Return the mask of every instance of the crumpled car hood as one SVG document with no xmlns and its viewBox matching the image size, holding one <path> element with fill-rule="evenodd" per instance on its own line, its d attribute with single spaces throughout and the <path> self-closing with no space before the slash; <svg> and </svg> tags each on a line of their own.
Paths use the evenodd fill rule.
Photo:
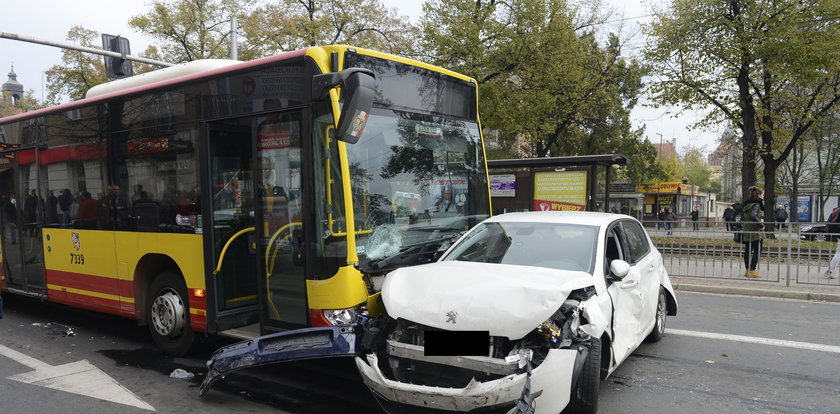
<svg viewBox="0 0 840 414">
<path fill-rule="evenodd" d="M 593 285 L 593 275 L 578 271 L 566 271 L 537 267 L 453 261 L 444 261 L 424 265 L 401 268 L 388 274 L 382 288 L 382 300 L 390 316 L 441 329 L 463 331 L 489 331 L 491 336 L 502 336 L 513 340 L 522 338 L 555 313 L 573 290 Z"/>
</svg>

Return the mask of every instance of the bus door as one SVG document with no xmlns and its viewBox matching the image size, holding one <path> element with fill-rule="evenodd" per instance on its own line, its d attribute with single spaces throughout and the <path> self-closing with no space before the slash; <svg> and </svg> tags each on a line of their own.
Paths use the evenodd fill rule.
<svg viewBox="0 0 840 414">
<path fill-rule="evenodd" d="M 263 314 L 263 331 L 278 330 L 307 326 L 309 317 L 306 286 L 304 224 L 304 201 L 308 195 L 302 185 L 302 135 L 302 112 L 298 110 L 270 113 L 256 118 L 253 123 L 255 183 L 257 208 L 256 236 L 259 261 L 258 266 L 262 291 L 261 302 Z M 268 98 L 264 103 L 265 110 L 277 103 Z"/>
<path fill-rule="evenodd" d="M 38 189 L 38 166 L 35 149 L 12 152 L 13 159 L 4 158 L 5 164 L 0 164 L 0 206 L 3 232 L 2 237 L 2 251 L 7 273 L 7 283 L 9 287 L 27 293 L 44 294 L 44 260 L 42 234 L 42 214 L 44 200 Z"/>
<path fill-rule="evenodd" d="M 205 182 L 207 199 L 202 226 L 206 234 L 205 244 L 210 272 L 207 282 L 212 303 L 208 303 L 208 324 L 211 329 L 219 332 L 253 325 L 251 334 L 258 334 L 257 264 L 251 154 L 253 155 L 250 124 L 238 120 L 207 123 L 206 133 L 208 158 L 206 164 Z M 247 332 L 238 336 L 248 336 Z"/>
<path fill-rule="evenodd" d="M 214 122 L 207 125 L 208 175 L 209 213 L 202 228 L 212 233 L 207 239 L 213 271 L 207 286 L 213 285 L 214 297 L 216 331 L 233 336 L 249 337 L 264 333 L 263 326 L 245 326 L 259 321 L 262 312 L 264 326 L 270 329 L 306 326 L 308 317 L 302 249 L 302 196 L 300 166 L 300 111 Z"/>
</svg>

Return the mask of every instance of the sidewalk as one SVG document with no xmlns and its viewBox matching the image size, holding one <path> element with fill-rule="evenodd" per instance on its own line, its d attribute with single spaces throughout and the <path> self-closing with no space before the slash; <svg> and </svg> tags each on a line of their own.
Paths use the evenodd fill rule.
<svg viewBox="0 0 840 414">
<path fill-rule="evenodd" d="M 675 291 L 697 292 L 754 296 L 792 299 L 833 302 L 840 302 L 840 286 L 810 285 L 792 283 L 791 286 L 785 286 L 783 281 L 779 283 L 748 280 L 716 279 L 696 277 L 670 276 Z"/>
</svg>

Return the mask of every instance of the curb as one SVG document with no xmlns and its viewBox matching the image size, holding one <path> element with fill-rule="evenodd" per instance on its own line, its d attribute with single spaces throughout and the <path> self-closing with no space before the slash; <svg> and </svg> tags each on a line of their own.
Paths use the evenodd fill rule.
<svg viewBox="0 0 840 414">
<path fill-rule="evenodd" d="M 790 290 L 763 289 L 747 287 L 719 286 L 700 285 L 687 283 L 677 283 L 672 285 L 676 291 L 739 295 L 780 298 L 815 301 L 836 302 L 840 302 L 840 294 L 833 293 L 813 292 Z"/>
</svg>

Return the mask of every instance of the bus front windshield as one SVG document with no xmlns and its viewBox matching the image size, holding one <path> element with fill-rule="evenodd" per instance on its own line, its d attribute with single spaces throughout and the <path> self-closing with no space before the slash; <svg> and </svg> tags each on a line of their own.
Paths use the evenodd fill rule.
<svg viewBox="0 0 840 414">
<path fill-rule="evenodd" d="M 358 229 L 357 250 L 361 258 L 380 260 L 398 255 L 408 247 L 418 245 L 429 245 L 451 239 L 489 216 L 489 209 L 484 154 L 477 123 L 466 120 L 384 108 L 374 108 L 366 126 L 362 139 L 354 145 L 347 145 L 356 229 Z"/>
</svg>

